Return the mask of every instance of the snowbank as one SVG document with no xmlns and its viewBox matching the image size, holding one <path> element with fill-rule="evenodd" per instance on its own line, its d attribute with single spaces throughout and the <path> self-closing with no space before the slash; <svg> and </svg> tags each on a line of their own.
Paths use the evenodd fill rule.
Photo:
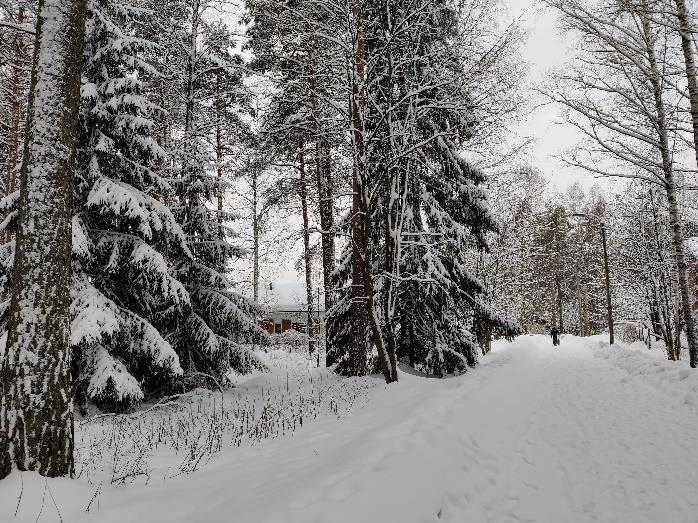
<svg viewBox="0 0 698 523">
<path fill-rule="evenodd" d="M 698 405 L 698 371 L 690 368 L 688 361 L 670 361 L 666 359 L 666 353 L 661 350 L 649 350 L 642 344 L 638 342 L 631 345 L 619 344 L 612 346 L 602 341 L 596 341 L 593 351 L 595 357 L 606 360 L 614 366 L 626 372 L 629 379 L 637 380 L 650 385 L 670 395 L 674 398 L 681 398 L 684 403 Z"/>
</svg>

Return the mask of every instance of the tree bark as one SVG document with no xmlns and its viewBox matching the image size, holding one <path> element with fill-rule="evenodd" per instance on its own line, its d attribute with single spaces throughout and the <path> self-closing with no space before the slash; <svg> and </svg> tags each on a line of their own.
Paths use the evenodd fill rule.
<svg viewBox="0 0 698 523">
<path fill-rule="evenodd" d="M 583 291 L 579 271 L 577 270 L 575 276 L 576 282 L 577 295 L 578 307 L 579 337 L 585 337 L 584 318 L 584 302 Z"/>
<path fill-rule="evenodd" d="M 325 312 L 331 307 L 332 289 L 331 277 L 335 263 L 335 244 L 333 226 L 334 204 L 333 200 L 330 146 L 327 136 L 325 136 L 319 109 L 315 61 L 313 49 L 308 49 L 309 73 L 309 88 L 311 99 L 311 106 L 315 151 L 315 167 L 318 201 L 318 211 L 321 233 L 321 240 L 324 301 L 324 308 Z M 331 348 L 327 346 L 329 339 L 325 332 L 325 354 Z"/>
<path fill-rule="evenodd" d="M 375 309 L 373 279 L 373 262 L 371 248 L 372 236 L 372 212 L 368 187 L 369 176 L 368 171 L 367 146 L 365 135 L 366 128 L 365 121 L 367 105 L 366 79 L 365 38 L 363 31 L 363 11 L 362 0 L 352 0 L 352 16 L 354 24 L 354 57 L 350 106 L 354 155 L 352 225 L 352 262 L 353 266 L 352 307 L 364 306 L 362 319 L 359 311 L 352 310 L 352 320 L 360 322 L 354 324 L 357 332 L 353 342 L 363 345 L 364 375 L 366 370 L 367 347 L 365 341 L 358 340 L 366 328 L 370 329 L 371 338 L 376 348 L 381 368 L 387 384 L 397 380 L 391 371 Z M 350 364 L 353 359 L 350 352 Z"/>
<path fill-rule="evenodd" d="M 333 300 L 333 292 L 331 278 L 335 268 L 335 238 L 333 230 L 334 226 L 334 193 L 332 173 L 331 148 L 328 138 L 323 138 L 321 151 L 322 157 L 321 173 L 319 175 L 323 182 L 322 187 L 322 193 L 320 203 L 320 223 L 323 231 L 322 238 L 322 248 L 324 293 L 325 311 L 331 307 Z"/>
<path fill-rule="evenodd" d="M 685 0 L 676 0 L 678 22 L 682 44 L 689 95 L 690 105 L 690 112 L 692 119 L 694 143 L 694 149 L 696 157 L 696 163 L 698 166 L 698 83 L 696 77 L 696 70 L 695 59 L 693 51 L 693 40 L 691 36 L 690 18 Z M 687 336 L 689 340 L 690 364 L 693 368 L 698 367 L 698 344 L 689 329 L 694 330 L 693 322 L 689 325 L 685 319 Z"/>
<path fill-rule="evenodd" d="M 200 19 L 200 4 L 199 0 L 193 0 L 190 43 L 187 59 L 186 89 L 185 110 L 185 124 L 184 133 L 191 133 L 193 129 L 194 113 L 194 95 L 195 91 L 194 78 L 196 63 L 198 59 L 197 54 L 198 35 Z"/>
<path fill-rule="evenodd" d="M 259 282 L 260 272 L 259 268 L 260 224 L 259 225 L 260 218 L 258 208 L 258 173 L 257 166 L 251 164 L 252 206 L 252 218 L 253 240 L 253 299 L 256 304 L 259 300 Z"/>
<path fill-rule="evenodd" d="M 22 33 L 17 31 L 14 37 L 14 46 L 13 61 L 11 65 L 10 96 L 10 123 L 8 136 L 7 167 L 5 186 L 5 195 L 8 196 L 16 191 L 16 173 L 19 153 L 21 130 L 21 114 L 22 110 L 21 85 L 24 71 L 23 64 L 26 59 L 25 55 L 26 50 Z M 23 6 L 19 6 L 17 16 L 17 23 L 21 25 L 25 22 L 25 14 Z M 5 232 L 5 242 L 10 241 L 10 232 Z"/>
<path fill-rule="evenodd" d="M 366 250 L 367 241 L 363 218 L 362 191 L 363 171 L 365 167 L 365 150 L 363 126 L 363 112 L 366 106 L 364 79 L 365 68 L 364 57 L 364 40 L 362 24 L 362 7 L 361 0 L 352 0 L 352 18 L 354 25 L 354 53 L 350 107 L 354 163 L 352 181 L 353 192 L 351 222 L 352 260 L 351 312 L 352 330 L 352 343 L 349 349 L 349 374 L 356 376 L 367 375 L 368 344 L 366 338 L 368 331 L 368 297 L 366 291 L 364 264 L 368 254 Z"/>
<path fill-rule="evenodd" d="M 353 192 L 351 229 L 352 251 L 351 319 L 352 333 L 352 344 L 349 351 L 349 373 L 354 376 L 364 376 L 368 373 L 367 364 L 368 348 L 366 340 L 368 329 L 366 311 L 367 298 L 365 294 L 363 263 L 362 256 L 366 255 L 363 249 L 365 243 L 364 240 L 363 225 L 360 214 L 360 187 L 355 166 L 352 183 Z"/>
<path fill-rule="evenodd" d="M 315 63 L 313 49 L 307 52 L 310 70 L 308 83 L 311 99 L 311 110 L 313 122 L 313 130 L 315 146 L 315 165 L 318 202 L 318 213 L 320 220 L 323 275 L 324 302 L 326 310 L 331 306 L 331 275 L 334 270 L 335 260 L 335 243 L 333 229 L 334 210 L 330 148 L 330 144 L 322 125 L 317 93 L 317 84 Z"/>
<path fill-rule="evenodd" d="M 49 477 L 73 475 L 73 412 L 70 373 L 71 352 L 69 343 L 72 171 L 78 110 L 86 4 L 86 0 L 40 0 L 39 4 L 26 135 L 20 179 L 20 205 L 7 346 L 2 362 L 1 379 L 3 389 L 0 407 L 0 478 L 8 475 L 14 467 L 20 470 L 32 470 Z"/>
<path fill-rule="evenodd" d="M 698 83 L 696 77 L 696 71 L 695 58 L 693 52 L 693 44 L 691 36 L 690 18 L 685 0 L 676 0 L 677 15 L 684 59 L 689 95 L 690 105 L 690 113 L 692 118 L 694 142 L 694 146 L 697 164 L 698 166 Z"/>
<path fill-rule="evenodd" d="M 216 75 L 216 96 L 214 104 L 216 116 L 215 141 L 216 167 L 216 172 L 218 180 L 218 185 L 216 193 L 218 214 L 217 218 L 220 227 L 219 234 L 222 239 L 224 235 L 222 226 L 223 220 L 223 169 L 224 149 L 222 129 L 223 121 L 222 119 L 223 103 L 221 96 L 220 76 Z"/>
<path fill-rule="evenodd" d="M 558 276 L 556 280 L 557 303 L 558 317 L 558 322 L 560 334 L 561 336 L 563 333 L 563 297 L 560 277 L 558 272 Z"/>
<path fill-rule="evenodd" d="M 385 347 L 390 365 L 391 381 L 398 381 L 396 329 L 393 315 L 398 293 L 397 285 L 393 278 L 400 275 L 400 260 L 401 212 L 402 194 L 401 187 L 406 187 L 408 182 L 407 176 L 399 170 L 396 164 L 388 169 L 390 183 L 392 187 L 387 207 L 381 211 L 385 213 L 384 222 L 384 248 L 382 293 L 383 317 L 385 336 Z M 393 46 L 389 46 L 388 50 L 387 71 L 383 81 L 386 85 L 385 96 L 388 107 L 394 107 L 396 103 L 393 97 L 397 80 L 394 65 Z M 382 151 L 382 161 L 387 163 L 392 160 L 392 156 L 396 148 L 395 138 L 393 134 L 393 110 L 388 110 L 386 117 L 388 151 Z M 387 1 L 381 11 L 381 26 L 386 37 L 392 39 L 394 32 L 391 13 L 391 4 Z"/>
<path fill-rule="evenodd" d="M 582 287 L 582 320 L 583 332 L 582 336 L 589 336 L 589 291 L 587 288 L 587 284 L 583 282 Z"/>
</svg>

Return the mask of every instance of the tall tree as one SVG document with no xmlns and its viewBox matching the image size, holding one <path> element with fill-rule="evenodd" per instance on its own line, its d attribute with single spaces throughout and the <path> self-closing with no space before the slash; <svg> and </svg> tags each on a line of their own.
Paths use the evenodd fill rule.
<svg viewBox="0 0 698 523">
<path fill-rule="evenodd" d="M 504 321 L 479 298 L 483 286 L 465 266 L 463 253 L 473 247 L 486 248 L 485 234 L 497 227 L 487 207 L 483 172 L 475 168 L 459 154 L 477 128 L 478 114 L 470 91 L 468 58 L 477 62 L 481 72 L 489 69 L 485 56 L 506 54 L 507 37 L 476 59 L 459 53 L 466 34 L 461 16 L 463 11 L 482 12 L 478 2 L 462 6 L 449 2 L 413 2 L 387 5 L 369 1 L 353 4 L 353 24 L 360 29 L 354 39 L 350 78 L 354 78 L 350 106 L 356 180 L 352 218 L 361 227 L 352 227 L 351 253 L 362 269 L 351 274 L 351 289 L 360 289 L 371 341 L 378 354 L 379 367 L 388 382 L 397 380 L 397 358 L 413 353 L 417 344 L 426 349 L 417 363 L 427 371 L 439 374 L 463 371 L 476 362 L 477 343 L 473 334 L 473 322 L 491 323 L 512 336 L 518 329 Z M 351 309 L 345 304 L 338 304 L 335 310 L 341 312 Z M 420 315 L 416 307 L 427 309 Z"/>
<path fill-rule="evenodd" d="M 256 305 L 234 289 L 234 283 L 227 276 L 231 260 L 245 255 L 244 250 L 230 241 L 237 235 L 230 225 L 233 214 L 218 208 L 219 197 L 229 184 L 215 166 L 223 164 L 222 158 L 216 159 L 216 130 L 220 128 L 218 119 L 214 118 L 212 124 L 208 116 L 211 105 L 223 103 L 222 96 L 226 94 L 226 111 L 231 111 L 234 104 L 242 105 L 241 58 L 233 53 L 229 34 L 218 25 L 206 21 L 217 3 L 211 0 L 179 0 L 173 11 L 163 14 L 165 19 L 158 22 L 169 29 L 162 36 L 161 44 L 173 47 L 178 53 L 166 66 L 176 85 L 178 98 L 181 102 L 170 124 L 171 131 L 178 130 L 177 137 L 171 132 L 173 152 L 171 170 L 176 196 L 172 211 L 183 228 L 192 257 L 179 257 L 175 263 L 174 276 L 184 284 L 191 300 L 191 311 L 170 336 L 182 362 L 186 378 L 192 382 L 223 379 L 230 370 L 244 372 L 265 367 L 241 342 L 260 338 L 265 334 L 255 321 Z M 219 105 L 218 116 L 224 109 Z"/>
<path fill-rule="evenodd" d="M 302 223 L 303 261 L 306 285 L 306 305 L 309 345 L 313 345 L 315 337 L 312 331 L 314 321 L 312 276 L 313 264 L 312 232 L 319 231 L 325 305 L 329 306 L 332 299 L 330 282 L 335 260 L 333 147 L 343 141 L 342 133 L 345 129 L 336 122 L 345 123 L 345 113 L 338 108 L 344 104 L 346 87 L 343 81 L 336 82 L 347 72 L 343 67 L 343 40 L 331 35 L 343 33 L 341 4 L 325 4 L 321 10 L 313 1 L 288 2 L 280 0 L 248 0 L 246 4 L 253 24 L 248 31 L 250 48 L 254 53 L 253 67 L 268 78 L 276 89 L 265 118 L 264 130 L 266 147 L 277 151 L 287 166 L 295 166 Z"/>
<path fill-rule="evenodd" d="M 191 257 L 183 231 L 162 199 L 173 196 L 172 186 L 155 170 L 167 155 L 151 136 L 160 109 L 146 98 L 142 78 L 154 70 L 141 57 L 153 50 L 154 44 L 138 35 L 144 21 L 145 12 L 113 0 L 88 0 L 80 115 L 77 139 L 76 175 L 73 205 L 73 266 L 71 328 L 76 399 L 80 404 L 89 399 L 103 408 L 124 409 L 143 399 L 144 395 L 182 373 L 178 357 L 165 336 L 190 307 L 189 297 L 182 284 L 170 275 L 171 257 Z"/>
<path fill-rule="evenodd" d="M 46 476 L 65 476 L 73 473 L 73 414 L 71 396 L 69 333 L 71 228 L 72 166 L 79 105 L 80 74 L 86 7 L 86 0 L 39 0 L 27 134 L 20 177 L 20 205 L 8 336 L 2 359 L 2 394 L 0 401 L 0 477 L 6 476 L 15 467 L 21 470 L 35 470 Z"/>
<path fill-rule="evenodd" d="M 680 294 L 681 310 L 693 368 L 698 366 L 698 349 L 688 282 L 683 222 L 680 210 L 677 176 L 685 171 L 677 161 L 676 153 L 685 142 L 681 134 L 684 112 L 677 94 L 672 90 L 673 83 L 669 72 L 675 62 L 669 29 L 646 16 L 648 2 L 603 2 L 590 6 L 579 0 L 570 1 L 546 0 L 563 14 L 571 29 L 582 35 L 585 51 L 594 51 L 577 61 L 578 68 L 562 77 L 563 83 L 569 84 L 570 90 L 559 89 L 554 98 L 572 111 L 578 118 L 573 120 L 594 146 L 583 150 L 592 154 L 578 155 L 570 162 L 598 174 L 638 179 L 659 186 L 666 195 L 672 240 L 674 268 Z M 610 164 L 598 164 L 598 155 L 610 158 Z M 615 166 L 625 167 L 627 171 L 617 170 Z"/>
<path fill-rule="evenodd" d="M 8 112 L 7 133 L 7 140 L 5 144 L 6 158 L 5 195 L 9 197 L 16 189 L 17 170 L 19 166 L 20 145 L 23 132 L 23 118 L 26 107 L 27 85 L 26 78 L 30 76 L 30 65 L 28 36 L 24 30 L 18 29 L 12 29 L 9 33 L 9 41 L 2 55 L 8 65 L 3 72 L 3 76 L 7 79 Z M 14 5 L 14 1 L 7 9 L 13 9 L 13 23 L 22 28 L 27 22 L 28 10 L 23 1 Z"/>
</svg>

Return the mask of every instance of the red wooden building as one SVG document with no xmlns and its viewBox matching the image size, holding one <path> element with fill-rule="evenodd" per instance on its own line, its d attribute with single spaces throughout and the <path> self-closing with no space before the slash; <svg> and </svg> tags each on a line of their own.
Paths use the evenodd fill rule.
<svg viewBox="0 0 698 523">
<path fill-rule="evenodd" d="M 307 310 L 304 305 L 285 305 L 273 307 L 259 322 L 260 326 L 266 330 L 269 334 L 281 334 L 291 329 L 293 329 L 301 333 L 307 332 Z M 321 315 L 322 311 L 314 311 L 315 324 L 314 326 L 316 335 L 319 335 L 321 331 Z"/>
</svg>

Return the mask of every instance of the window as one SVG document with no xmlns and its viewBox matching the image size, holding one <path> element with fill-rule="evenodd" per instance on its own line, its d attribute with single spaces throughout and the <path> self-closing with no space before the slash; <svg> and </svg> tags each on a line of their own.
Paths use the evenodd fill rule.
<svg viewBox="0 0 698 523">
<path fill-rule="evenodd" d="M 281 334 L 282 332 L 282 327 L 281 323 L 275 323 L 274 326 L 274 333 L 277 334 Z"/>
</svg>

